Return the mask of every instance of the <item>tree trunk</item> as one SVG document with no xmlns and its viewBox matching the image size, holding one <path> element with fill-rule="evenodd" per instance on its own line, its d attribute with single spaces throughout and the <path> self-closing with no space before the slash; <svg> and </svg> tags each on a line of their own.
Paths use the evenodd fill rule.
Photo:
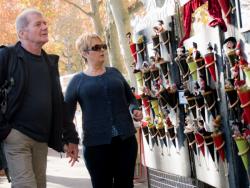
<svg viewBox="0 0 250 188">
<path fill-rule="evenodd" d="M 105 35 L 107 43 L 109 48 L 108 49 L 109 58 L 110 62 L 110 66 L 114 67 L 121 71 L 123 73 L 127 71 L 125 66 L 124 64 L 124 60 L 121 56 L 121 52 L 119 42 L 118 40 L 113 40 L 118 38 L 118 34 L 116 28 L 111 10 L 109 5 L 108 7 L 106 3 L 106 10 L 108 18 L 108 23 L 106 28 L 105 29 Z"/>
<path fill-rule="evenodd" d="M 130 25 L 129 20 L 130 22 L 128 10 L 125 9 L 123 5 L 123 1 L 114 0 L 110 0 L 108 1 L 112 12 L 115 23 L 117 29 L 119 41 L 121 48 L 121 49 L 125 62 L 126 70 L 127 68 L 128 77 L 131 83 L 131 86 L 135 86 L 136 88 L 136 83 L 134 73 L 133 75 L 133 70 L 131 66 L 131 65 L 133 61 L 130 51 L 128 43 L 126 37 L 126 33 L 130 31 Z"/>
<path fill-rule="evenodd" d="M 99 7 L 98 0 L 90 0 L 90 3 L 92 11 L 92 16 L 90 16 L 93 22 L 95 29 L 96 33 L 100 36 L 103 36 L 104 35 L 104 31 L 102 23 L 99 12 Z"/>
</svg>

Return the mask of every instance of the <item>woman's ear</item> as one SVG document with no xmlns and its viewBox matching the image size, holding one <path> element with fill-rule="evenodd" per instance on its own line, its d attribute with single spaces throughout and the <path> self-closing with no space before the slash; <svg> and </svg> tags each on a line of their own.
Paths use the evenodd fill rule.
<svg viewBox="0 0 250 188">
<path fill-rule="evenodd" d="M 85 58 L 87 58 L 87 55 L 90 53 L 87 51 L 82 51 L 81 56 Z"/>
</svg>

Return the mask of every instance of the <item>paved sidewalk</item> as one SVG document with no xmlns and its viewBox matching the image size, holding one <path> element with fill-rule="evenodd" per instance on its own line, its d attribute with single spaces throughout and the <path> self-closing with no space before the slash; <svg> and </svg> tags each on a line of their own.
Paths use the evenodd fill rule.
<svg viewBox="0 0 250 188">
<path fill-rule="evenodd" d="M 68 164 L 69 159 L 64 157 L 64 156 L 61 158 L 60 154 L 51 150 L 49 150 L 48 162 L 47 173 L 47 188 L 92 188 L 89 175 L 86 168 L 84 168 L 84 164 L 82 159 L 72 167 Z M 0 177 L 0 188 L 10 188 L 10 185 L 5 178 L 6 177 Z M 137 183 L 136 185 L 135 183 L 135 188 L 147 188 L 147 183 L 141 184 L 143 183 Z"/>
</svg>

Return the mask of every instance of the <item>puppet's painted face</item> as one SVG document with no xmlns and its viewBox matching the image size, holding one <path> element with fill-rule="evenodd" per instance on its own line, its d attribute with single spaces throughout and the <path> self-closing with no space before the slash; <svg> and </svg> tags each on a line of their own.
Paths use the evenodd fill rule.
<svg viewBox="0 0 250 188">
<path fill-rule="evenodd" d="M 226 44 L 226 47 L 229 49 L 234 49 L 234 43 L 232 41 L 228 41 Z"/>
</svg>

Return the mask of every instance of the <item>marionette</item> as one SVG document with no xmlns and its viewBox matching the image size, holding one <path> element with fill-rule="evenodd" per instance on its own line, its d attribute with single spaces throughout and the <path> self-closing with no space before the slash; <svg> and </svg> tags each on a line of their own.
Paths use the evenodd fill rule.
<svg viewBox="0 0 250 188">
<path fill-rule="evenodd" d="M 196 147 L 195 143 L 196 143 L 195 139 L 194 130 L 192 117 L 191 119 L 190 116 L 186 116 L 185 120 L 185 124 L 186 124 L 184 128 L 184 133 L 186 136 L 188 140 L 189 147 L 191 147 L 191 148 L 196 155 L 197 153 Z"/>
<path fill-rule="evenodd" d="M 247 128 L 242 129 L 243 131 L 243 137 L 248 141 L 246 142 L 250 143 L 250 128 L 248 125 Z"/>
<path fill-rule="evenodd" d="M 215 119 L 218 114 L 219 114 L 217 106 L 217 95 L 216 90 L 211 88 L 210 86 L 206 85 L 206 81 L 205 83 L 204 77 L 201 76 L 200 81 L 201 79 L 201 86 L 202 94 L 206 102 L 207 110 L 210 111 L 214 119 Z"/>
<path fill-rule="evenodd" d="M 153 88 L 157 91 L 161 90 L 160 89 L 161 83 L 162 81 L 160 75 L 160 71 L 158 67 L 156 65 L 157 61 L 155 57 L 151 57 L 152 60 L 153 58 L 153 62 L 150 68 L 150 70 L 153 80 L 152 78 L 153 82 L 155 88 Z"/>
<path fill-rule="evenodd" d="M 157 50 L 159 54 L 160 57 L 161 55 L 160 41 L 159 36 L 158 29 L 155 25 L 155 27 L 153 27 L 153 29 L 155 33 L 156 34 L 152 36 L 153 48 L 153 50 Z"/>
<path fill-rule="evenodd" d="M 233 113 L 232 113 L 234 122 L 240 122 L 240 114 L 242 114 L 240 107 L 240 102 L 239 98 L 237 94 L 237 92 L 233 85 L 234 85 L 234 81 L 233 79 L 229 79 L 225 81 L 225 92 L 226 92 L 229 103 L 228 105 L 230 110 L 232 110 Z"/>
<path fill-rule="evenodd" d="M 158 99 L 156 98 L 154 98 L 150 100 L 151 105 L 153 112 L 154 126 L 155 124 L 158 133 L 159 139 L 160 137 L 161 146 L 163 146 L 163 142 L 167 147 L 167 143 L 165 137 L 165 129 L 163 125 L 162 115 L 160 111 L 159 106 Z"/>
<path fill-rule="evenodd" d="M 238 155 L 240 156 L 246 171 L 249 177 L 249 151 L 250 147 L 248 142 L 247 139 L 242 136 L 234 136 L 234 139 L 237 146 L 238 151 Z"/>
<path fill-rule="evenodd" d="M 191 76 L 193 81 L 197 81 L 197 65 L 195 61 L 194 61 L 192 49 L 189 49 L 189 54 L 187 58 L 186 57 L 186 61 L 188 65 L 190 73 Z"/>
<path fill-rule="evenodd" d="M 185 96 L 188 103 L 188 107 L 189 105 L 188 109 L 192 112 L 193 118 L 195 120 L 197 119 L 196 106 L 195 99 L 195 95 L 190 92 L 189 90 L 185 90 L 184 92 L 184 96 Z"/>
<path fill-rule="evenodd" d="M 128 43 L 130 47 L 130 51 L 132 56 L 133 56 L 134 60 L 133 64 L 136 64 L 137 62 L 137 55 L 136 48 L 136 44 L 132 41 L 131 32 L 128 32 L 126 35 L 128 42 Z"/>
<path fill-rule="evenodd" d="M 164 111 L 168 109 L 167 104 L 168 106 L 168 96 L 169 98 L 168 93 L 168 91 L 164 88 L 162 88 L 157 94 L 157 96 L 159 100 L 162 111 Z"/>
<path fill-rule="evenodd" d="M 131 90 L 137 101 L 140 109 L 142 109 L 142 101 L 141 96 L 137 93 L 135 92 L 135 88 L 133 87 L 131 87 Z"/>
<path fill-rule="evenodd" d="M 208 69 L 210 74 L 212 78 L 216 83 L 218 75 L 217 72 L 216 63 L 215 56 L 213 52 L 213 48 L 209 42 L 207 49 L 207 52 L 204 57 L 206 65 L 207 70 Z"/>
<path fill-rule="evenodd" d="M 237 63 L 238 65 L 238 60 L 239 60 L 237 55 L 236 52 L 236 38 L 234 37 L 230 37 L 226 39 L 225 40 L 223 43 L 225 45 L 226 49 L 225 51 L 227 59 L 229 63 L 231 68 L 233 68 Z"/>
<path fill-rule="evenodd" d="M 164 59 L 160 59 L 158 63 L 160 66 L 160 68 L 164 78 L 165 78 L 166 84 L 167 85 L 168 85 L 170 81 L 169 80 L 169 68 L 168 67 L 170 63 L 169 61 L 164 61 Z"/>
<path fill-rule="evenodd" d="M 170 54 L 170 31 L 165 29 L 164 27 L 164 23 L 163 20 L 159 20 L 157 21 L 158 25 L 156 26 L 157 28 L 158 33 L 161 37 L 162 42 L 166 48 L 168 53 Z"/>
<path fill-rule="evenodd" d="M 215 161 L 214 150 L 214 144 L 213 139 L 211 135 L 212 135 L 212 132 L 210 132 L 206 131 L 204 124 L 204 121 L 203 120 L 199 120 L 198 123 L 198 131 L 203 137 L 206 145 L 213 160 L 214 161 Z"/>
<path fill-rule="evenodd" d="M 142 70 L 143 76 L 144 86 L 147 88 L 145 89 L 151 90 L 151 74 L 150 70 L 151 64 L 149 63 L 150 62 L 144 61 L 142 66 Z"/>
<path fill-rule="evenodd" d="M 245 60 L 244 55 L 242 51 L 241 45 L 241 41 L 238 41 L 236 45 L 236 47 L 235 51 L 237 56 L 238 56 L 238 60 L 239 68 L 241 68 L 241 71 L 242 69 L 246 77 L 245 78 L 247 86 L 250 87 L 250 68 L 247 61 Z"/>
<path fill-rule="evenodd" d="M 205 105 L 204 98 L 199 90 L 200 87 L 198 83 L 196 81 L 195 85 L 194 90 L 195 88 L 195 98 L 196 106 L 198 110 L 198 111 L 202 118 L 203 118 L 204 122 L 206 121 L 205 116 Z"/>
<path fill-rule="evenodd" d="M 243 110 L 242 118 L 244 122 L 244 124 L 248 125 L 249 123 L 250 125 L 250 88 L 246 85 L 244 80 L 240 80 L 240 81 L 235 82 L 235 87 L 237 88 L 237 92 L 241 103 L 241 107 Z"/>
<path fill-rule="evenodd" d="M 244 67 L 248 66 L 248 62 L 245 60 L 244 56 L 245 56 L 242 49 L 241 45 L 241 41 L 239 40 L 236 44 L 235 52 L 238 57 L 239 61 L 239 65 L 242 67 Z"/>
<path fill-rule="evenodd" d="M 137 41 L 137 45 L 136 43 L 137 47 L 137 53 L 140 57 L 142 62 L 146 61 L 145 60 L 145 54 L 146 56 L 145 50 L 146 48 L 145 47 L 144 40 L 142 35 L 140 35 Z"/>
<path fill-rule="evenodd" d="M 205 67 L 205 63 L 204 59 L 201 55 L 200 50 L 199 52 L 197 43 L 193 42 L 193 57 L 196 63 L 198 68 L 197 69 L 199 73 L 200 74 L 198 75 L 203 77 L 206 82 L 207 80 L 207 79 Z"/>
<path fill-rule="evenodd" d="M 143 93 L 142 95 L 141 93 L 142 105 L 145 112 L 146 116 L 149 116 L 150 118 L 151 113 L 150 109 L 150 105 L 149 96 Z"/>
<path fill-rule="evenodd" d="M 174 145 L 175 147 L 176 145 L 175 140 L 176 136 L 175 132 L 175 128 L 172 123 L 169 117 L 169 113 L 168 106 L 169 106 L 174 110 L 176 119 L 176 124 L 178 124 L 178 99 L 177 90 L 175 86 L 174 86 L 167 88 L 168 89 L 163 88 L 158 92 L 158 96 L 162 111 L 164 113 L 165 117 L 165 123 L 168 130 L 168 134 L 170 138 Z"/>
<path fill-rule="evenodd" d="M 177 113 L 178 103 L 178 93 L 177 88 L 175 84 L 173 84 L 173 85 L 167 88 L 168 97 L 166 98 L 167 102 L 172 109 Z"/>
<path fill-rule="evenodd" d="M 249 148 L 250 150 L 249 142 L 250 132 L 249 128 L 244 127 L 244 128 L 238 123 L 234 123 L 232 128 L 233 132 L 233 137 L 235 142 L 237 146 L 238 151 L 238 155 L 240 156 L 246 171 L 249 176 Z"/>
<path fill-rule="evenodd" d="M 141 128 L 144 136 L 146 140 L 148 145 L 149 145 L 149 133 L 148 122 L 146 121 L 142 121 L 141 124 Z"/>
<path fill-rule="evenodd" d="M 196 143 L 204 158 L 205 156 L 205 146 L 204 148 L 205 144 L 204 138 L 202 132 L 197 131 L 200 129 L 196 128 L 194 132 L 195 138 Z M 197 125 L 197 121 L 195 121 L 196 123 Z"/>
<path fill-rule="evenodd" d="M 155 144 L 158 145 L 158 141 L 157 137 L 158 131 L 155 125 L 152 121 L 151 116 L 151 107 L 150 109 L 151 98 L 143 93 L 141 96 L 142 100 L 142 102 L 145 112 L 146 115 L 145 120 L 147 123 L 147 124 L 151 138 L 152 146 L 151 150 L 153 148 Z M 156 113 L 158 112 L 154 112 L 154 114 Z"/>
<path fill-rule="evenodd" d="M 171 112 L 167 111 L 166 112 L 164 115 L 165 115 L 165 123 L 168 133 L 168 135 L 174 146 L 176 147 L 176 143 L 175 139 L 177 136 L 176 134 L 174 125 L 173 125 L 171 120 L 169 116 L 169 113 Z"/>
<path fill-rule="evenodd" d="M 184 46 L 177 49 L 177 57 L 175 58 L 175 62 L 176 62 L 179 68 L 180 72 L 182 76 L 183 83 L 185 86 L 185 84 L 189 79 L 189 70 L 186 60 L 186 51 Z"/>
<path fill-rule="evenodd" d="M 214 143 L 215 149 L 218 153 L 223 163 L 225 174 L 226 177 L 228 174 L 227 160 L 226 159 L 224 145 L 225 145 L 225 141 L 223 137 L 223 133 L 220 131 L 221 121 L 221 116 L 217 116 L 216 119 L 214 119 L 213 123 L 214 127 L 214 131 L 212 135 L 211 135 L 213 139 Z"/>
<path fill-rule="evenodd" d="M 164 144 L 167 148 L 168 147 L 167 143 L 166 136 L 165 128 L 163 122 L 162 114 L 160 114 L 155 118 L 154 122 L 158 131 L 158 135 L 159 137 L 162 150 L 162 156 L 163 154 L 163 146 Z"/>
<path fill-rule="evenodd" d="M 150 102 L 154 115 L 153 113 L 154 119 L 155 117 L 160 115 L 159 106 L 158 99 L 156 98 L 151 98 Z"/>
<path fill-rule="evenodd" d="M 158 146 L 158 141 L 157 137 L 158 131 L 155 125 L 151 120 L 151 118 L 152 117 L 148 116 L 144 119 L 147 121 L 148 125 L 147 125 L 149 129 L 150 134 L 151 138 L 152 146 L 151 150 L 153 148 L 155 144 Z"/>
<path fill-rule="evenodd" d="M 141 71 L 142 70 L 134 70 L 134 72 L 133 72 L 135 75 L 137 85 L 138 89 L 138 93 L 142 93 L 143 87 L 143 75 Z"/>
</svg>

